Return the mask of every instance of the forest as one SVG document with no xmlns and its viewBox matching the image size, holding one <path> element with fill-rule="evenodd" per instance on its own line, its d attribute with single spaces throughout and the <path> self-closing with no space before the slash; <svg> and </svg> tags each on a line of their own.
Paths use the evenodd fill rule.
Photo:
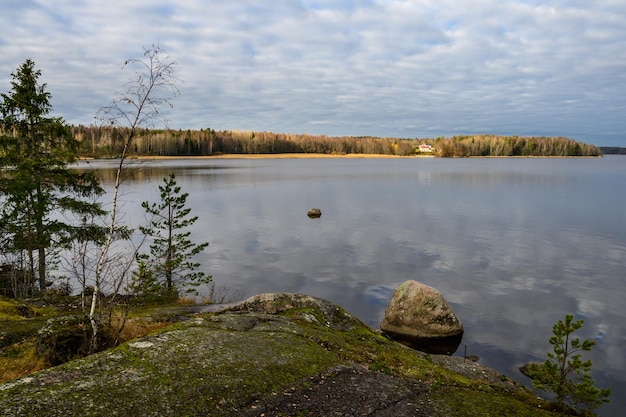
<svg viewBox="0 0 626 417">
<path fill-rule="evenodd" d="M 599 147 L 600 151 L 604 154 L 605 154 L 626 155 L 626 148 L 622 147 Z"/>
<path fill-rule="evenodd" d="M 334 137 L 319 135 L 226 130 L 218 131 L 208 128 L 197 130 L 154 130 L 144 129 L 138 132 L 127 154 L 137 156 L 211 156 L 223 154 L 269 154 L 292 153 L 343 154 L 371 154 L 409 156 L 421 154 L 419 145 L 430 145 L 431 150 L 423 153 L 441 157 L 463 157 L 548 156 L 569 157 L 582 156 L 586 157 L 603 155 L 598 147 L 563 137 L 535 137 L 484 135 L 470 135 L 421 139 L 384 138 L 365 136 L 354 137 L 350 136 Z M 124 128 L 87 126 L 70 126 L 73 137 L 80 143 L 80 156 L 85 157 L 106 158 L 120 156 L 127 133 Z"/>
</svg>

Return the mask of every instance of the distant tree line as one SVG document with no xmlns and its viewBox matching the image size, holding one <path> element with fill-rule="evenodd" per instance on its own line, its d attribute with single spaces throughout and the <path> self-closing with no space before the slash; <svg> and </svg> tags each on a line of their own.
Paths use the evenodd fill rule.
<svg viewBox="0 0 626 417">
<path fill-rule="evenodd" d="M 472 135 L 470 136 L 457 136 L 450 138 L 439 138 L 434 141 L 435 154 L 444 157 L 491 156 L 558 156 L 562 157 L 589 156 L 598 156 L 603 153 L 596 146 L 587 144 L 563 137 L 531 137 L 484 135 Z"/>
<path fill-rule="evenodd" d="M 365 154 L 384 154 L 408 156 L 415 153 L 416 141 L 407 139 L 363 137 L 329 137 L 325 135 L 291 134 L 229 130 L 217 131 L 209 129 L 199 130 L 144 130 L 137 135 L 129 154 L 136 155 L 159 156 L 206 156 L 224 154 L 264 154 L 297 153 L 346 154 L 350 153 Z M 126 133 L 121 129 L 107 127 L 83 126 L 72 126 L 73 135 L 82 143 L 81 152 L 84 156 L 115 156 L 121 150 L 121 139 Z"/>
<path fill-rule="evenodd" d="M 225 154 L 270 154 L 293 153 L 344 154 L 373 154 L 407 156 L 419 154 L 419 144 L 431 145 L 433 155 L 444 157 L 487 156 L 597 156 L 602 154 L 597 147 L 562 137 L 529 137 L 486 135 L 456 136 L 451 138 L 417 139 L 384 138 L 367 136 L 355 137 L 330 137 L 326 135 L 292 134 L 228 130 L 216 131 L 211 129 L 189 130 L 146 130 L 137 133 L 132 146 L 128 151 L 129 155 L 152 156 L 207 156 Z M 80 155 L 91 157 L 114 157 L 120 154 L 123 146 L 123 139 L 127 133 L 123 128 L 87 126 L 80 125 L 71 127 L 72 134 L 81 144 Z"/>
<path fill-rule="evenodd" d="M 600 151 L 604 154 L 613 154 L 626 155 L 626 148 L 622 147 L 599 147 Z"/>
</svg>

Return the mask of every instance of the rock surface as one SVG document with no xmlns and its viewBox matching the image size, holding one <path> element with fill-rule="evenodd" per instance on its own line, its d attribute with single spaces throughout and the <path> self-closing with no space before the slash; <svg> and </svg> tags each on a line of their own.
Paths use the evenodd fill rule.
<svg viewBox="0 0 626 417">
<path fill-rule="evenodd" d="M 525 415 L 544 415 L 533 405 L 518 400 L 525 389 L 482 365 L 454 357 L 427 356 L 391 341 L 370 329 L 340 307 L 316 298 L 292 294 L 263 294 L 213 313 L 205 313 L 172 325 L 157 333 L 130 341 L 116 348 L 0 385 L 0 407 L 3 417 L 32 416 L 218 416 L 393 416 L 397 417 L 491 415 L 504 407 L 514 416 L 516 410 L 524 410 Z"/>
<path fill-rule="evenodd" d="M 463 325 L 441 293 L 437 290 L 431 287 L 413 280 L 409 280 L 400 285 L 395 291 L 386 311 L 380 328 L 393 339 L 429 353 L 450 354 L 454 353 L 460 342 L 463 334 Z"/>
<path fill-rule="evenodd" d="M 242 302 L 229 307 L 231 311 L 240 311 L 264 313 L 274 315 L 291 310 L 299 310 L 308 309 L 312 313 L 302 313 L 302 318 L 314 324 L 325 326 L 335 330 L 348 331 L 360 328 L 367 327 L 360 320 L 349 314 L 340 307 L 326 300 L 306 295 L 286 293 L 265 293 L 250 297 Z"/>
</svg>

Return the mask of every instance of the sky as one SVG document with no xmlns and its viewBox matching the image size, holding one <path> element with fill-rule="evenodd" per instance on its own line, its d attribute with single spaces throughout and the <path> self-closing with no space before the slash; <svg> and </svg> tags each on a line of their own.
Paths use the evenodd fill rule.
<svg viewBox="0 0 626 417">
<path fill-rule="evenodd" d="M 180 94 L 164 112 L 172 129 L 243 130 L 357 136 L 428 138 L 466 134 L 490 134 L 532 136 L 562 136 L 601 146 L 626 146 L 626 2 L 622 0 L 408 0 L 178 0 L 106 0 L 3 0 L 0 4 L 0 92 L 10 91 L 11 74 L 28 58 L 33 59 L 52 97 L 53 113 L 72 124 L 94 124 L 96 111 L 110 103 L 116 92 L 123 92 L 134 71 L 121 68 L 128 58 L 142 58 L 144 49 L 156 45 L 168 52 L 175 64 Z"/>
</svg>

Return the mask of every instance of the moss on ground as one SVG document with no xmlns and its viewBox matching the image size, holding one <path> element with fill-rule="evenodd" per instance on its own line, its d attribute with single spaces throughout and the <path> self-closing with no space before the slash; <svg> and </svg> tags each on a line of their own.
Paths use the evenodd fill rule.
<svg viewBox="0 0 626 417">
<path fill-rule="evenodd" d="M 454 410 L 454 416 L 459 417 L 481 417 L 504 416 L 531 417 L 561 415 L 549 410 L 550 404 L 532 397 L 520 395 L 521 398 L 512 397 L 510 393 L 484 391 L 472 389 L 442 389 L 432 398 L 445 404 L 450 410 Z"/>
<path fill-rule="evenodd" d="M 324 304 L 289 308 L 275 314 L 253 311 L 233 311 L 203 315 L 166 327 L 153 334 L 130 341 L 116 348 L 0 385 L 0 408 L 6 417 L 28 415 L 33 417 L 59 415 L 104 416 L 194 416 L 198 415 L 225 416 L 251 415 L 257 406 L 284 392 L 289 387 L 307 387 L 312 377 L 338 366 L 361 366 L 365 369 L 403 379 L 423 388 L 439 413 L 428 415 L 509 415 L 518 416 L 557 415 L 545 411 L 547 404 L 538 400 L 527 390 L 508 381 L 491 381 L 454 372 L 430 357 L 387 339 L 344 311 Z"/>
<path fill-rule="evenodd" d="M 5 385 L 0 392 L 0 403 L 5 411 L 5 416 L 36 415 L 38 409 L 55 410 L 59 413 L 78 413 L 82 415 L 116 415 L 116 410 L 122 415 L 230 415 L 260 396 L 276 391 L 303 378 L 320 372 L 340 362 L 339 358 L 312 340 L 305 339 L 285 320 L 258 320 L 259 329 L 254 333 L 233 328 L 239 326 L 238 319 L 224 315 L 174 325 L 162 332 L 99 354 L 34 375 L 29 379 Z M 6 404 L 16 397 L 20 397 L 19 408 Z"/>
<path fill-rule="evenodd" d="M 58 314 L 58 310 L 50 306 L 40 307 L 34 306 L 14 300 L 5 298 L 0 298 L 0 360 L 5 349 L 14 344 L 20 344 L 35 335 L 39 329 L 43 326 L 47 319 Z M 4 381 L 3 380 L 0 372 L 0 382 Z"/>
</svg>

